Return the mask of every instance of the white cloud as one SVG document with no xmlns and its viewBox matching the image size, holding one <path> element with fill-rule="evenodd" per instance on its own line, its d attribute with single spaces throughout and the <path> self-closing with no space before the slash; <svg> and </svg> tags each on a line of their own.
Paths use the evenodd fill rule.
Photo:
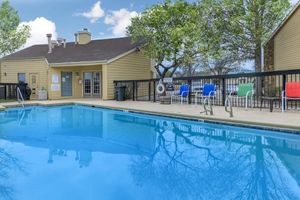
<svg viewBox="0 0 300 200">
<path fill-rule="evenodd" d="M 55 23 L 43 17 L 39 17 L 34 20 L 20 23 L 20 26 L 24 25 L 28 25 L 30 27 L 30 31 L 31 35 L 24 46 L 24 48 L 37 44 L 45 44 L 47 43 L 47 39 L 46 34 L 50 33 L 54 36 L 51 38 L 56 39 L 57 37 L 56 27 Z"/>
<path fill-rule="evenodd" d="M 76 15 L 78 16 L 82 16 L 87 18 L 89 19 L 91 23 L 95 23 L 101 18 L 105 16 L 105 12 L 104 11 L 101 7 L 101 2 L 99 1 L 97 1 L 92 7 L 90 11 L 81 13 L 77 13 Z"/>
<path fill-rule="evenodd" d="M 122 9 L 115 11 L 111 11 L 111 13 L 105 17 L 105 19 L 104 23 L 110 25 L 112 25 L 112 32 L 114 36 L 124 36 L 126 32 L 126 28 L 131 24 L 131 18 L 138 16 L 138 13 L 134 11 L 128 11 L 127 9 L 123 8 Z"/>
</svg>

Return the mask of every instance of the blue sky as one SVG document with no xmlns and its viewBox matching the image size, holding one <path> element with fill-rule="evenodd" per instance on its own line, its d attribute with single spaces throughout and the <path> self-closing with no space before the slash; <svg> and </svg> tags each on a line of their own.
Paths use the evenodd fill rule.
<svg viewBox="0 0 300 200">
<path fill-rule="evenodd" d="M 75 32 L 84 28 L 88 28 L 91 32 L 94 39 L 98 38 L 119 37 L 124 36 L 125 28 L 130 22 L 130 18 L 135 16 L 146 8 L 156 3 L 165 1 L 163 0 L 10 0 L 12 6 L 17 9 L 23 23 L 28 25 L 32 28 L 31 32 L 32 36 L 25 46 L 29 46 L 33 44 L 46 43 L 46 33 L 52 33 L 56 37 L 61 37 L 65 38 L 69 41 L 73 41 L 74 35 Z M 298 0 L 291 0 L 294 3 Z"/>
<path fill-rule="evenodd" d="M 31 26 L 33 36 L 26 46 L 36 43 L 42 43 L 46 42 L 45 34 L 50 31 L 53 35 L 65 38 L 69 41 L 73 41 L 74 33 L 83 28 L 88 28 L 92 33 L 93 38 L 98 38 L 117 37 L 124 36 L 124 26 L 129 23 L 131 17 L 136 16 L 137 14 L 153 4 L 164 1 L 162 0 L 100 0 L 102 1 L 94 0 L 11 0 L 11 5 L 18 11 L 22 21 L 26 24 Z"/>
</svg>

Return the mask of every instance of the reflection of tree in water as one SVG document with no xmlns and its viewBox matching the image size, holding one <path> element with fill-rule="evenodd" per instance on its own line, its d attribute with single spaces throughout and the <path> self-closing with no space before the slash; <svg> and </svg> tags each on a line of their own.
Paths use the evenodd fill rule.
<svg viewBox="0 0 300 200">
<path fill-rule="evenodd" d="M 197 130 L 191 125 L 185 125 L 172 123 L 171 129 L 166 128 L 171 125 L 166 122 L 162 124 L 158 124 L 155 129 L 158 135 L 155 149 L 152 155 L 133 158 L 133 163 L 131 167 L 132 174 L 138 185 L 152 188 L 151 192 L 164 199 L 262 199 L 298 199 L 293 194 L 289 187 L 290 185 L 285 168 L 273 149 L 269 148 L 267 140 L 260 136 L 246 135 L 236 137 L 232 137 L 234 133 L 224 129 L 202 128 L 199 126 Z"/>
<path fill-rule="evenodd" d="M 9 175 L 11 170 L 19 170 L 23 171 L 23 169 L 21 165 L 19 160 L 12 155 L 7 152 L 2 148 L 0 148 L 0 199 L 6 200 L 10 200 L 14 199 L 14 190 L 12 186 L 8 183 L 10 177 Z"/>
</svg>

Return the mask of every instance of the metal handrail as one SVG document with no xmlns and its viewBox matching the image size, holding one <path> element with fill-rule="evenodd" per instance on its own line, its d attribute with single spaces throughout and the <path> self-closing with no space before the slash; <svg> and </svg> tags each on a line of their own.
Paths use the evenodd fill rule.
<svg viewBox="0 0 300 200">
<path fill-rule="evenodd" d="M 212 104 L 210 98 L 205 98 L 203 102 L 204 111 L 200 113 L 205 113 L 207 116 L 209 112 L 210 115 L 213 115 L 213 109 Z M 206 106 L 206 103 L 209 107 L 209 110 Z"/>
<path fill-rule="evenodd" d="M 225 101 L 225 110 L 228 114 L 229 112 L 230 118 L 233 118 L 233 111 L 231 101 L 229 97 L 227 97 Z M 229 105 L 229 109 L 228 111 L 228 107 Z"/>
<path fill-rule="evenodd" d="M 25 103 L 23 96 L 19 87 L 17 87 L 17 99 L 18 101 L 22 106 L 24 109 L 24 101 Z"/>
</svg>

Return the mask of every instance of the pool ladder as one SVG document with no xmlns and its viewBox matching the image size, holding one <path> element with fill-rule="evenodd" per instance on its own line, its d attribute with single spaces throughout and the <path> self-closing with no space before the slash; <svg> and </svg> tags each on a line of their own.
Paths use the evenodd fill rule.
<svg viewBox="0 0 300 200">
<path fill-rule="evenodd" d="M 212 103 L 210 99 L 211 98 L 205 98 L 203 102 L 204 111 L 200 113 L 205 113 L 207 116 L 209 112 L 210 115 L 213 115 L 213 110 Z M 208 104 L 209 108 L 207 106 Z"/>
<path fill-rule="evenodd" d="M 229 97 L 227 97 L 225 101 L 225 110 L 228 114 L 229 112 L 230 118 L 233 118 L 233 111 L 231 101 Z"/>
<path fill-rule="evenodd" d="M 24 101 L 25 103 L 23 96 L 19 87 L 17 87 L 17 98 L 19 105 L 20 103 L 23 108 L 24 108 Z"/>
</svg>

